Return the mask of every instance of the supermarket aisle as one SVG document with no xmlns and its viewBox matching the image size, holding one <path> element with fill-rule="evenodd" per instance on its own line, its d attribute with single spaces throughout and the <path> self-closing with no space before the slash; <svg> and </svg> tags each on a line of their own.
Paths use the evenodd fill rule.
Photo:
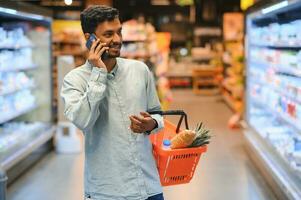
<svg viewBox="0 0 301 200">
<path fill-rule="evenodd" d="M 213 136 L 207 152 L 200 160 L 199 164 L 193 179 L 189 184 L 169 187 L 165 187 L 165 195 L 167 200 L 220 200 L 224 199 L 239 200 L 273 200 L 275 198 L 253 165 L 244 148 L 242 131 L 238 130 L 234 131 L 227 128 L 227 121 L 233 112 L 222 102 L 221 97 L 202 97 L 193 95 L 191 91 L 178 91 L 174 93 L 175 102 L 170 109 L 182 109 L 186 111 L 189 118 L 190 128 L 193 128 L 198 122 L 203 121 L 206 127 L 210 129 Z"/>
<path fill-rule="evenodd" d="M 174 102 L 171 108 L 178 109 L 183 109 L 187 112 L 190 125 L 192 128 L 199 121 L 203 121 L 208 128 L 211 129 L 214 136 L 207 152 L 201 159 L 194 177 L 190 184 L 168 187 L 164 188 L 164 191 L 166 200 L 216 200 L 222 199 L 241 200 L 272 200 L 274 198 L 262 179 L 258 174 L 244 150 L 241 131 L 232 131 L 227 128 L 227 120 L 232 113 L 218 97 L 202 97 L 196 96 L 189 90 L 176 90 L 174 93 Z M 10 187 L 8 191 L 8 200 L 52 200 L 56 199 L 61 200 L 82 200 L 81 195 L 83 191 L 82 185 L 83 155 L 58 155 L 51 153 L 35 166 L 29 172 Z M 171 118 L 172 121 L 176 122 L 177 118 Z"/>
</svg>

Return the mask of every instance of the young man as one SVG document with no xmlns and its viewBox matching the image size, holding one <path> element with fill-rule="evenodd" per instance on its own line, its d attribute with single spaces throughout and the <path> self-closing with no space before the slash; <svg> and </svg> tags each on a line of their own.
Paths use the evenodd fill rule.
<svg viewBox="0 0 301 200">
<path fill-rule="evenodd" d="M 119 58 L 122 43 L 121 26 L 117 9 L 103 6 L 93 6 L 88 8 L 81 13 L 81 24 L 86 40 L 94 33 L 98 39 L 93 42 L 89 52 L 88 59 L 84 65 L 73 70 L 65 76 L 61 91 L 61 95 L 65 103 L 65 116 L 82 130 L 85 136 L 85 198 L 96 200 L 163 200 L 162 189 L 152 152 L 152 146 L 148 138 L 150 133 L 156 132 L 163 127 L 163 120 L 161 116 L 147 114 L 151 111 L 161 110 L 152 76 L 148 68 L 144 63 L 134 60 Z M 101 57 L 104 51 L 107 55 L 105 59 Z"/>
</svg>

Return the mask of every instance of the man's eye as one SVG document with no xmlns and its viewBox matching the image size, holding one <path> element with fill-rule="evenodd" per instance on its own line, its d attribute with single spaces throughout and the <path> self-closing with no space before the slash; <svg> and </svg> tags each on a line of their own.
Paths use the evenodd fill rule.
<svg viewBox="0 0 301 200">
<path fill-rule="evenodd" d="M 103 35 L 106 37 L 109 37 L 113 35 L 111 33 L 107 33 Z"/>
</svg>

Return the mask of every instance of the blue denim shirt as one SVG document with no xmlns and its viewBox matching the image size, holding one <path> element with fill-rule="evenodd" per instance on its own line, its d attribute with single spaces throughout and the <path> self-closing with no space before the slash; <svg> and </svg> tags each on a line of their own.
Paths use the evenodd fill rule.
<svg viewBox="0 0 301 200">
<path fill-rule="evenodd" d="M 134 133 L 129 129 L 130 125 L 129 115 L 139 115 L 141 111 L 148 111 L 161 110 L 160 104 L 157 96 L 153 77 L 147 66 L 143 63 L 139 61 L 121 58 L 117 58 L 117 62 L 113 70 L 109 74 L 105 69 L 93 67 L 88 61 L 82 66 L 74 69 L 65 76 L 61 91 L 61 95 L 65 103 L 65 113 L 66 117 L 82 130 L 85 136 L 85 196 L 91 196 L 92 199 L 99 200 L 145 200 L 150 196 L 162 193 L 162 189 L 159 178 L 156 166 L 152 153 L 152 146 L 148 135 L 144 133 L 140 134 Z M 151 115 L 157 122 L 159 127 L 152 131 L 152 134 L 164 127 L 162 116 L 157 115 Z"/>
</svg>

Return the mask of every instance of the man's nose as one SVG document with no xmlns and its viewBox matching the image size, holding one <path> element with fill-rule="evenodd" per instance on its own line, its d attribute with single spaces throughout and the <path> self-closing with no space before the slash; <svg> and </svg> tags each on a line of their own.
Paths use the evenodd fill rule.
<svg viewBox="0 0 301 200">
<path fill-rule="evenodd" d="M 113 42 L 121 42 L 121 38 L 122 38 L 120 34 L 116 33 L 115 33 L 113 38 Z"/>
</svg>

